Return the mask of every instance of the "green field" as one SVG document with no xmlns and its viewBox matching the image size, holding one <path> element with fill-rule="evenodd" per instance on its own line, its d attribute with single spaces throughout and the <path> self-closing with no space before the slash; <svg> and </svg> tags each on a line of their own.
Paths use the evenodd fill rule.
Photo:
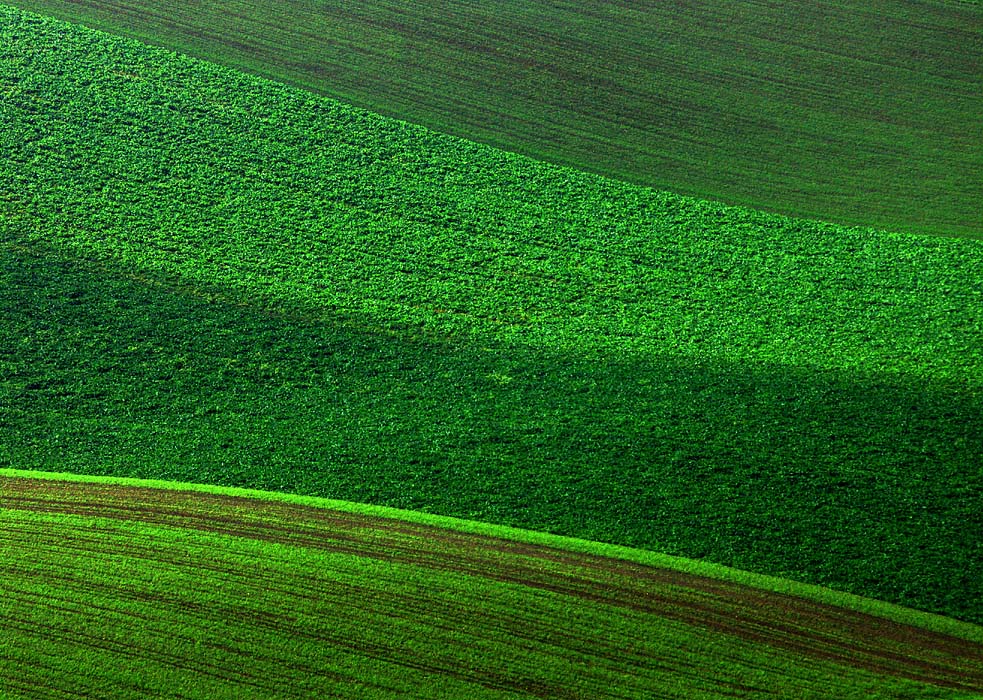
<svg viewBox="0 0 983 700">
<path fill-rule="evenodd" d="M 388 0 L 335 3 L 318 0 L 225 0 L 207 3 L 158 0 L 19 0 L 16 5 L 138 38 L 291 83 L 454 134 L 556 162 L 686 194 L 802 216 L 896 230 L 980 237 L 983 231 L 983 4 L 953 0 L 841 0 L 819 4 L 805 0 L 777 4 L 727 0 L 705 3 L 547 2 L 543 0 L 490 0 L 480 3 L 429 0 L 410 4 Z"/>
<path fill-rule="evenodd" d="M 434 512 L 662 551 L 833 587 L 975 622 L 983 622 L 983 345 L 983 241 L 909 236 L 787 218 L 685 198 L 504 153 L 195 60 L 4 7 L 0 11 L 0 136 L 4 160 L 0 188 L 0 377 L 0 466 L 182 480 L 295 492 Z"/>
<path fill-rule="evenodd" d="M 491 528 L 376 509 L 263 494 L 239 495 L 216 489 L 188 491 L 149 484 L 36 479 L 0 473 L 0 630 L 0 689 L 8 700 L 54 697 L 174 698 L 311 697 L 354 698 L 715 698 L 968 699 L 983 691 L 983 629 L 878 603 L 641 552 Z"/>
</svg>

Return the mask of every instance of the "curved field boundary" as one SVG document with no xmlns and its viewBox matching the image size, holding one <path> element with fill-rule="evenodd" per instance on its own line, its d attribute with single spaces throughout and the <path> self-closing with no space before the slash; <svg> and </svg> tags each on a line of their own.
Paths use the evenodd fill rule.
<svg viewBox="0 0 983 700">
<path fill-rule="evenodd" d="M 635 550 L 409 512 L 279 494 L 128 479 L 101 479 L 5 470 L 0 472 L 1 572 L 6 584 L 1 642 L 22 649 L 27 639 L 46 678 L 62 678 L 50 656 L 69 647 L 94 662 L 74 682 L 77 694 L 113 687 L 114 696 L 138 696 L 152 688 L 140 673 L 158 665 L 166 682 L 180 684 L 185 671 L 204 676 L 204 693 L 247 687 L 260 696 L 300 696 L 299 680 L 342 697 L 455 697 L 662 697 L 775 697 L 938 697 L 939 688 L 958 693 L 983 692 L 983 631 L 978 627 L 817 588 Z M 23 652 L 0 662 L 0 683 L 32 696 L 49 685 L 22 684 Z M 205 631 L 226 626 L 222 642 Z M 165 654 L 160 635 L 177 638 Z M 119 659 L 120 669 L 105 668 L 108 659 Z M 261 670 L 280 667 L 279 680 Z"/>
<path fill-rule="evenodd" d="M 305 87 L 454 134 L 572 166 L 674 191 L 797 215 L 911 231 L 981 236 L 978 196 L 983 187 L 983 137 L 978 116 L 983 112 L 983 12 L 977 2 L 856 0 L 818 4 L 801 0 L 780 5 L 730 0 L 707 3 L 548 2 L 539 0 L 456 3 L 443 0 L 407 3 L 377 0 L 354 3 L 314 3 L 301 0 L 226 0 L 208 3 L 177 3 L 160 0 L 18 0 L 18 6 L 136 38 Z"/>
</svg>

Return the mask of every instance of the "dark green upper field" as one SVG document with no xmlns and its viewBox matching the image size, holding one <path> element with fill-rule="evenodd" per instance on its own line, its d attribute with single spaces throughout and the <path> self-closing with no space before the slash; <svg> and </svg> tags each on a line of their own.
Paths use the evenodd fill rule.
<svg viewBox="0 0 983 700">
<path fill-rule="evenodd" d="M 431 511 L 665 551 L 827 585 L 976 622 L 983 621 L 983 317 L 983 242 L 843 228 L 707 203 L 533 161 L 353 109 L 330 100 L 131 42 L 0 7 L 0 424 L 0 466 L 171 479 L 280 490 Z"/>
<path fill-rule="evenodd" d="M 377 0 L 222 0 L 207 3 L 164 0 L 17 0 L 16 5 L 126 35 L 315 90 L 442 131 L 560 163 L 674 191 L 799 216 L 905 231 L 983 237 L 983 4 L 956 0 L 794 0 L 780 3 L 721 0 L 694 2 L 487 0 L 481 2 Z"/>
</svg>

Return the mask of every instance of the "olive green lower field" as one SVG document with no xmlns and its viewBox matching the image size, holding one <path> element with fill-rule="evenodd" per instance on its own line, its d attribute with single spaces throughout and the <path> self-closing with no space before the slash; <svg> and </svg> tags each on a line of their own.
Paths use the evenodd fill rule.
<svg viewBox="0 0 983 700">
<path fill-rule="evenodd" d="M 969 698 L 983 692 L 983 628 L 838 594 L 851 608 L 822 602 L 816 588 L 787 584 L 798 595 L 740 583 L 734 571 L 716 577 L 648 563 L 670 559 L 615 547 L 618 557 L 592 552 L 588 543 L 473 525 L 411 514 L 274 495 L 244 497 L 218 489 L 192 491 L 148 486 L 150 482 L 65 480 L 0 476 L 0 630 L 0 688 L 7 699 L 60 697 L 167 698 L 319 697 L 324 698 L 841 698 Z"/>
</svg>

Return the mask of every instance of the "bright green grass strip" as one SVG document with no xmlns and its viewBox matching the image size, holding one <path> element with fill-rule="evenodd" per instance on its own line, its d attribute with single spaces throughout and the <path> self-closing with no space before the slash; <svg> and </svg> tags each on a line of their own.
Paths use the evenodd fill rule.
<svg viewBox="0 0 983 700">
<path fill-rule="evenodd" d="M 2 174 L 0 181 L 3 433 L 0 463 L 12 467 L 172 479 L 286 491 L 428 511 L 662 551 L 836 588 L 979 622 L 983 597 L 983 472 L 982 248 L 979 242 L 917 238 L 792 220 L 698 202 L 537 163 L 367 114 L 312 95 L 96 33 L 4 9 L 0 47 Z"/>
<path fill-rule="evenodd" d="M 982 236 L 979 196 L 983 188 L 983 15 L 977 2 L 850 0 L 819 4 L 803 0 L 778 5 L 731 0 L 702 3 L 547 2 L 543 0 L 492 0 L 464 5 L 446 0 L 405 3 L 388 0 L 336 3 L 301 0 L 227 0 L 205 3 L 176 3 L 165 0 L 20 0 L 15 4 L 297 84 L 448 132 L 578 167 L 676 191 L 789 213 L 892 229 Z"/>
<path fill-rule="evenodd" d="M 0 677 L 16 678 L 28 662 L 45 675 L 34 676 L 39 687 L 118 697 L 234 697 L 238 695 L 385 698 L 525 697 L 529 692 L 585 694 L 593 698 L 732 697 L 735 687 L 746 698 L 822 698 L 833 692 L 841 698 L 956 698 L 965 694 L 821 662 L 655 617 L 465 575 L 209 533 L 100 518 L 0 511 L 5 596 L 0 603 L 5 654 L 0 657 Z"/>
<path fill-rule="evenodd" d="M 499 525 L 375 505 L 277 492 L 159 480 L 96 476 L 26 470 L 0 469 L 0 477 L 16 477 L 85 483 L 108 484 L 216 494 L 282 502 L 436 526 L 449 530 L 490 536 L 518 542 L 530 543 L 567 551 L 591 554 L 722 580 L 799 597 L 866 613 L 898 622 L 978 642 L 983 644 L 983 627 L 928 613 L 805 583 L 737 570 L 726 566 L 649 551 Z"/>
</svg>

